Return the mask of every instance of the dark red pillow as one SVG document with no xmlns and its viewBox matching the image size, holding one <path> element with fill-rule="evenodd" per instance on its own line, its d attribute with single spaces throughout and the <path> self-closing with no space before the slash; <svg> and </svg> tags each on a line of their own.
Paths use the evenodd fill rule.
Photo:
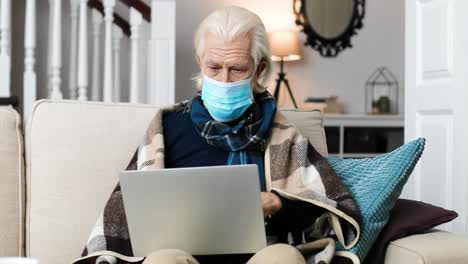
<svg viewBox="0 0 468 264">
<path fill-rule="evenodd" d="M 398 199 L 394 207 L 391 211 L 389 221 L 378 237 L 368 254 L 364 262 L 364 264 L 384 263 L 386 250 L 390 242 L 397 239 L 405 237 L 409 235 L 421 233 L 439 225 L 450 221 L 456 218 L 459 215 L 454 211 L 447 210 L 443 208 L 417 201 L 402 199 Z"/>
</svg>

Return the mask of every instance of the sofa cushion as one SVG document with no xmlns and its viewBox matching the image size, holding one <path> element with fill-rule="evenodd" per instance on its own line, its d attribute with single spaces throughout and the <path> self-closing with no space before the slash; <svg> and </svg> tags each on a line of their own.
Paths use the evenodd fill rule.
<svg viewBox="0 0 468 264">
<path fill-rule="evenodd" d="M 285 115 L 287 119 L 297 127 L 301 133 L 309 139 L 311 143 L 318 152 L 324 156 L 327 156 L 328 152 L 325 137 L 325 132 L 323 126 L 323 114 L 319 111 L 306 111 L 290 109 L 282 109 L 281 112 Z"/>
<path fill-rule="evenodd" d="M 418 201 L 403 199 L 398 199 L 390 212 L 390 217 L 388 223 L 379 235 L 365 260 L 364 264 L 376 264 L 383 263 L 385 256 L 386 249 L 390 242 L 407 236 L 426 232 L 437 226 L 455 219 L 458 215 L 455 211 L 447 210 L 443 208 Z"/>
<path fill-rule="evenodd" d="M 446 232 L 434 230 L 431 230 L 431 232 L 410 236 L 391 242 L 387 250 L 385 260 L 385 264 L 402 264 L 406 263 L 417 264 L 463 264 L 468 263 L 468 237 Z"/>
<path fill-rule="evenodd" d="M 0 215 L 0 256 L 19 256 L 22 252 L 22 239 L 23 231 L 21 223 L 23 218 L 23 173 L 24 168 L 23 161 L 23 148 L 21 123 L 19 114 L 12 107 L 0 107 L 0 206 L 1 210 Z"/>
<path fill-rule="evenodd" d="M 59 101 L 40 100 L 35 105 L 26 131 L 27 197 L 27 235 L 26 254 L 40 259 L 41 263 L 58 264 L 66 263 L 80 256 L 94 224 L 117 181 L 117 173 L 124 169 L 141 140 L 147 125 L 155 113 L 156 107 L 148 105 L 124 104 L 111 104 L 95 102 Z M 322 153 L 326 153 L 325 140 L 320 112 L 303 113 L 298 111 L 284 112 L 318 147 Z"/>
<path fill-rule="evenodd" d="M 27 208 L 26 229 L 26 254 L 39 259 L 41 263 L 57 264 L 70 262 L 81 254 L 91 229 L 117 182 L 117 173 L 124 169 L 141 140 L 147 125 L 153 116 L 155 108 L 148 105 L 113 104 L 71 101 L 56 101 L 42 100 L 35 103 L 25 134 L 26 150 Z"/>
<path fill-rule="evenodd" d="M 348 250 L 358 256 L 361 261 L 365 258 L 369 250 L 380 232 L 386 224 L 389 218 L 390 211 L 393 207 L 414 167 L 422 154 L 425 145 L 425 141 L 422 137 L 400 147 L 392 152 L 380 155 L 373 158 L 363 159 L 350 159 L 328 158 L 329 163 L 348 189 L 349 189 L 361 212 L 362 217 L 360 238 L 356 245 Z"/>
</svg>

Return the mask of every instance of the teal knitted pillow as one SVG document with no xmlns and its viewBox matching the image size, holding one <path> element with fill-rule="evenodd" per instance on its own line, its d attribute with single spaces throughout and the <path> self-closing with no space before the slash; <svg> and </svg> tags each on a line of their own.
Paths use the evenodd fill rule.
<svg viewBox="0 0 468 264">
<path fill-rule="evenodd" d="M 361 211 L 362 219 L 361 232 L 359 242 L 352 248 L 348 250 L 356 255 L 362 262 L 379 234 L 388 221 L 390 211 L 393 207 L 414 167 L 422 154 L 425 143 L 425 139 L 419 138 L 400 147 L 392 152 L 378 156 L 374 158 L 358 159 L 350 159 L 328 158 L 328 161 L 333 168 L 352 194 Z M 344 248 L 338 245 L 340 249 Z"/>
</svg>

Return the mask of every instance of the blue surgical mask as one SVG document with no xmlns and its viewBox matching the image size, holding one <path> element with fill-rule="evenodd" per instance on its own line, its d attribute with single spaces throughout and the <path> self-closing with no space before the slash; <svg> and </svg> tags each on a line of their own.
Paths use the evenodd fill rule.
<svg viewBox="0 0 468 264">
<path fill-rule="evenodd" d="M 245 80 L 234 82 L 220 82 L 203 75 L 202 98 L 205 106 L 210 114 L 216 121 L 223 122 L 229 122 L 238 119 L 253 103 L 251 95 L 251 88 L 250 84 L 251 78 Z"/>
</svg>

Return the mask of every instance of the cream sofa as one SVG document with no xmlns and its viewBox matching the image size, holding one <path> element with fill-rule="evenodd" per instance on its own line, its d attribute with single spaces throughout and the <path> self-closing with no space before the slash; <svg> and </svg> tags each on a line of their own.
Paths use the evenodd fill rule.
<svg viewBox="0 0 468 264">
<path fill-rule="evenodd" d="M 155 110 L 154 106 L 147 105 L 41 100 L 36 103 L 25 130 L 24 143 L 20 117 L 12 108 L 4 107 L 0 110 L 0 256 L 24 255 L 36 257 L 44 264 L 59 264 L 68 263 L 80 255 L 92 227 L 117 181 L 117 172 L 125 167 L 138 144 L 145 129 Z M 397 264 L 408 263 L 468 263 L 468 239 L 446 232 L 435 231 L 425 234 L 412 236 L 392 242 L 388 250 L 385 263 Z M 283 111 L 292 120 L 322 154 L 326 155 L 325 137 L 320 112 Z"/>
</svg>

